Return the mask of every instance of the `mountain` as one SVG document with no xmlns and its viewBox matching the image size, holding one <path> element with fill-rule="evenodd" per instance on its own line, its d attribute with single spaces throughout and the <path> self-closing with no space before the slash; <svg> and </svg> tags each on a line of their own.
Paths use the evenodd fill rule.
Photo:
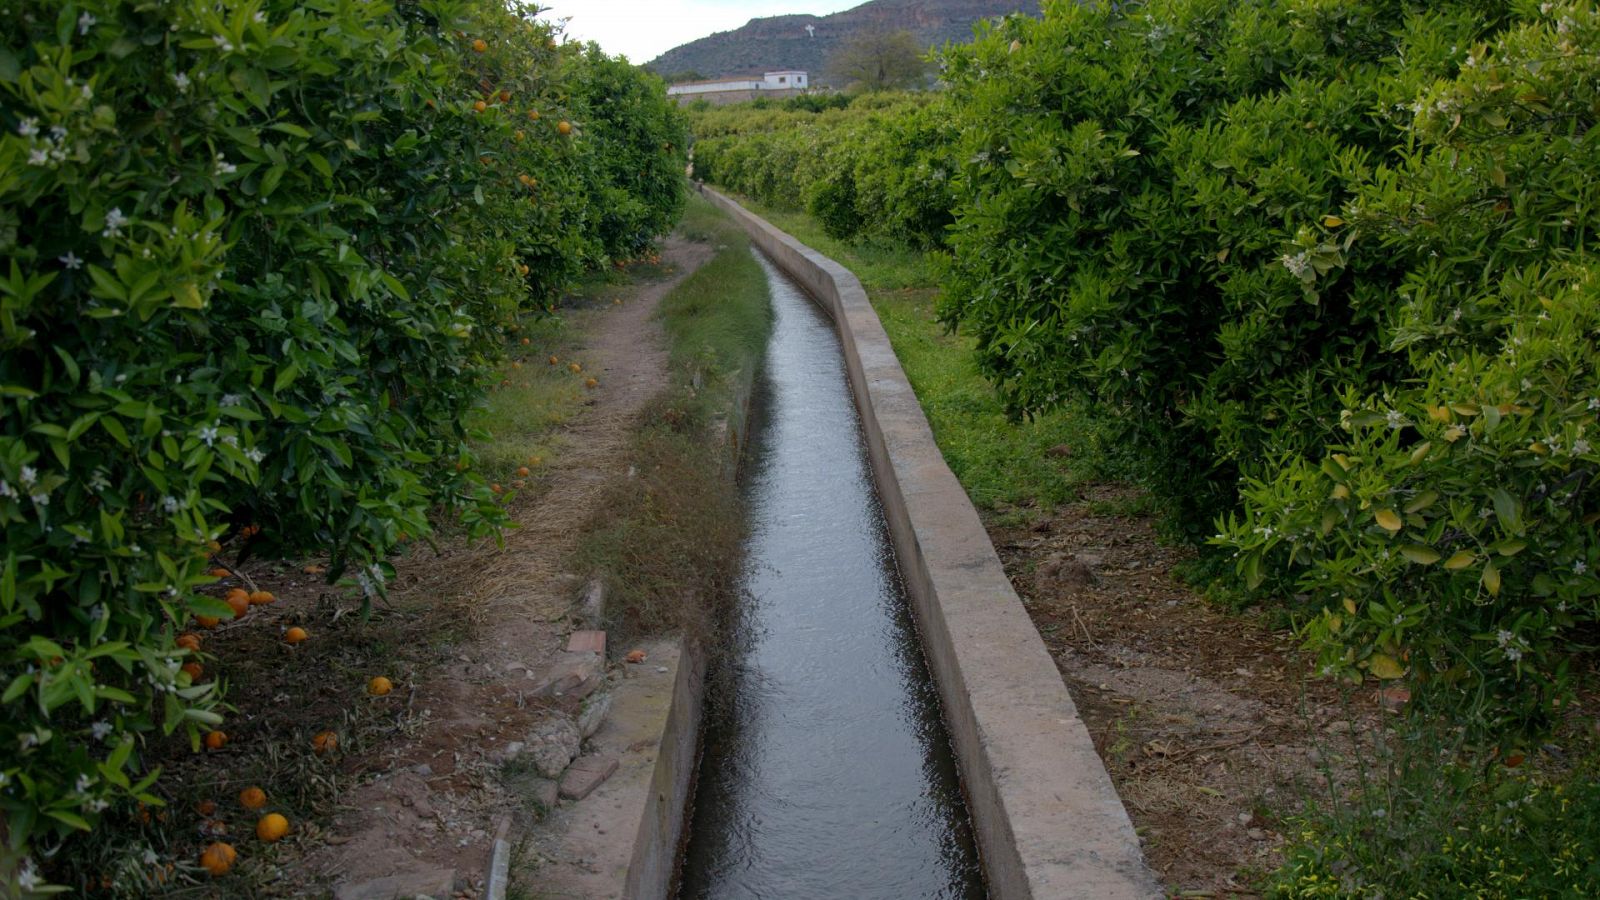
<svg viewBox="0 0 1600 900">
<path fill-rule="evenodd" d="M 649 69 L 669 78 L 689 72 L 706 79 L 784 69 L 805 70 L 817 80 L 833 50 L 856 33 L 874 30 L 910 30 L 923 47 L 970 40 L 974 22 L 1015 12 L 1038 14 L 1039 0 L 872 0 L 852 9 L 826 16 L 787 15 L 753 19 L 738 30 L 717 33 L 675 48 L 646 64 Z"/>
</svg>

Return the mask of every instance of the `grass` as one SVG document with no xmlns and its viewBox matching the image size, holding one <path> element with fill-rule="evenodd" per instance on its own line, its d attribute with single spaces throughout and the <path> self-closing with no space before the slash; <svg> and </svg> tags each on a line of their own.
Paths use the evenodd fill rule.
<svg viewBox="0 0 1600 900">
<path fill-rule="evenodd" d="M 999 397 L 976 365 L 972 339 L 943 327 L 934 314 L 939 290 L 928 253 L 883 245 L 847 243 L 828 237 L 808 214 L 771 209 L 745 201 L 746 206 L 805 243 L 848 267 L 860 278 L 925 411 L 942 454 L 976 506 L 994 521 L 1026 520 L 1078 499 L 1080 484 L 1125 474 L 1128 468 L 1114 447 L 1107 446 L 1102 429 L 1078 407 L 1067 407 L 1026 421 L 1009 417 Z"/>
<path fill-rule="evenodd" d="M 603 502 L 580 556 L 582 567 L 607 585 L 607 623 L 621 641 L 644 634 L 678 631 L 709 638 L 735 587 L 745 524 L 735 474 L 747 397 L 771 328 L 772 313 L 765 275 L 751 254 L 743 231 L 697 196 L 688 207 L 681 233 L 719 248 L 715 256 L 662 300 L 659 313 L 669 344 L 669 380 L 661 395 L 647 407 L 630 451 L 634 477 L 614 488 Z"/>
</svg>

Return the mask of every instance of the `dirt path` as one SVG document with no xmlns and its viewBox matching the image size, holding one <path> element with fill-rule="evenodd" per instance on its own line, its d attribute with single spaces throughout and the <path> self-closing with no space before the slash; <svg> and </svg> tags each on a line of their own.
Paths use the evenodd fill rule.
<svg viewBox="0 0 1600 900">
<path fill-rule="evenodd" d="M 1094 486 L 1082 501 L 1027 529 L 991 527 L 991 535 L 1011 577 L 1061 670 L 1143 842 L 1147 860 L 1170 891 L 1188 896 L 1248 896 L 1256 876 L 1275 867 L 1280 856 L 1282 816 L 1298 812 L 1301 798 L 1326 786 L 1325 767 L 1351 756 L 1354 742 L 1365 741 L 1383 717 L 1373 697 L 1362 697 L 1349 709 L 1331 684 L 1312 678 L 1309 664 L 1295 649 L 1294 637 L 1262 614 L 1225 612 L 1210 605 L 1172 572 L 1190 553 L 1159 542 L 1151 516 L 1130 513 L 1138 493 L 1125 487 Z"/>
<path fill-rule="evenodd" d="M 522 740 L 542 718 L 546 701 L 533 697 L 534 678 L 562 648 L 580 585 L 567 566 L 605 484 L 625 473 L 628 439 L 638 414 L 664 383 L 667 359 L 654 309 L 673 288 L 712 256 L 713 247 L 675 237 L 664 242 L 661 264 L 668 277 L 612 294 L 622 302 L 575 313 L 571 324 L 583 342 L 572 360 L 598 381 L 584 410 L 562 431 L 559 453 L 542 480 L 545 491 L 513 503 L 518 528 L 507 533 L 503 549 L 487 543 L 416 563 L 428 571 L 421 581 L 462 593 L 461 613 L 471 619 L 471 639 L 453 648 L 454 661 L 431 672 L 408 700 L 419 724 L 410 740 L 396 747 L 378 767 L 383 773 L 350 792 L 324 846 L 311 854 L 306 867 L 322 882 L 345 886 L 388 877 L 455 871 L 459 883 L 473 884 L 486 870 L 496 829 L 511 804 L 495 777 L 506 744 Z"/>
</svg>

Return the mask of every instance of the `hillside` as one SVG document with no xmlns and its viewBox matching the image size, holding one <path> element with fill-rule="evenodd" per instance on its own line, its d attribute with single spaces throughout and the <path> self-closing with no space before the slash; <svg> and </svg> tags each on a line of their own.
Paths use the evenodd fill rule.
<svg viewBox="0 0 1600 900">
<path fill-rule="evenodd" d="M 1018 11 L 1036 14 L 1040 8 L 1037 0 L 872 0 L 852 9 L 826 16 L 790 15 L 753 19 L 737 30 L 717 33 L 671 49 L 646 65 L 666 77 L 693 71 L 706 78 L 783 69 L 798 69 L 813 73 L 814 79 L 823 73 L 824 64 L 835 48 L 854 34 L 875 29 L 910 29 L 924 47 L 970 39 L 973 22 Z M 814 26 L 814 35 L 807 32 L 807 25 Z"/>
</svg>

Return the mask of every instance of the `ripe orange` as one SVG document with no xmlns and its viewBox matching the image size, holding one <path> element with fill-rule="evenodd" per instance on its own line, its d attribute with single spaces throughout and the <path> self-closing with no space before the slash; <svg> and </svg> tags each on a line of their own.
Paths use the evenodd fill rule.
<svg viewBox="0 0 1600 900">
<path fill-rule="evenodd" d="M 258 822 L 256 830 L 257 837 L 264 842 L 272 843 L 278 841 L 287 834 L 289 827 L 288 819 L 277 813 L 271 813 L 262 817 Z"/>
<path fill-rule="evenodd" d="M 337 749 L 339 741 L 336 733 L 332 731 L 322 731 L 312 737 L 312 746 L 315 753 L 320 754 L 331 752 Z"/>
<path fill-rule="evenodd" d="M 536 109 L 530 109 L 527 114 L 528 119 L 531 121 L 538 121 L 541 117 L 540 112 Z"/>
<path fill-rule="evenodd" d="M 525 337 L 521 339 L 521 344 L 525 346 L 529 345 L 532 341 L 528 338 Z M 522 273 L 526 275 L 526 272 Z"/>
<path fill-rule="evenodd" d="M 305 629 L 298 626 L 294 626 L 287 629 L 284 635 L 285 642 L 292 645 L 306 641 L 309 636 Z"/>
<path fill-rule="evenodd" d="M 262 605 L 271 603 L 275 601 L 275 595 L 269 591 L 259 590 L 250 593 L 248 596 L 248 602 L 252 605 Z"/>
<path fill-rule="evenodd" d="M 224 578 L 229 577 L 231 573 L 226 569 L 218 567 L 209 570 L 208 574 L 213 577 L 220 578 Z"/>
<path fill-rule="evenodd" d="M 240 805 L 249 810 L 259 810 L 267 804 L 267 797 L 263 789 L 256 786 L 252 786 L 241 791 L 238 797 Z"/>
<path fill-rule="evenodd" d="M 646 653 L 641 649 L 636 649 L 627 653 L 626 662 L 633 664 L 642 664 L 646 659 Z"/>
<path fill-rule="evenodd" d="M 531 270 L 526 264 L 521 264 L 519 267 L 519 273 L 523 276 L 527 276 Z M 528 339 L 524 338 L 524 343 L 527 343 Z"/>
<path fill-rule="evenodd" d="M 556 355 L 551 355 L 548 360 L 549 365 L 553 366 L 559 364 L 559 359 Z"/>
<path fill-rule="evenodd" d="M 586 380 L 585 384 L 588 389 L 593 389 L 597 388 L 599 383 L 597 379 L 591 377 Z"/>
<path fill-rule="evenodd" d="M 326 567 L 316 564 L 305 566 L 303 571 L 307 574 L 322 574 L 326 571 Z"/>
<path fill-rule="evenodd" d="M 387 677 L 381 676 L 375 676 L 369 681 L 368 688 L 369 695 L 378 696 L 383 696 L 389 694 L 393 688 L 393 684 Z"/>
<path fill-rule="evenodd" d="M 482 113 L 487 109 L 487 105 L 484 101 L 480 100 L 473 103 L 473 109 L 477 112 Z"/>
<path fill-rule="evenodd" d="M 237 856 L 235 849 L 229 844 L 222 842 L 215 842 L 208 846 L 202 853 L 200 857 L 200 864 L 212 876 L 222 876 L 229 872 Z"/>
<path fill-rule="evenodd" d="M 568 368 L 572 373 L 576 374 L 581 372 L 582 368 L 580 364 L 576 362 L 569 364 Z"/>
<path fill-rule="evenodd" d="M 570 135 L 572 131 L 572 125 L 564 120 L 558 123 L 557 130 L 562 136 Z"/>
<path fill-rule="evenodd" d="M 218 730 L 214 730 L 205 735 L 203 741 L 205 748 L 212 750 L 220 750 L 228 743 L 229 739 L 225 732 Z"/>
<path fill-rule="evenodd" d="M 516 474 L 520 477 L 528 477 L 530 473 L 530 469 L 526 466 L 518 467 Z"/>
<path fill-rule="evenodd" d="M 474 51 L 478 53 L 484 53 L 488 48 L 486 41 L 480 38 L 473 41 L 471 46 Z"/>
<path fill-rule="evenodd" d="M 196 652 L 200 650 L 201 643 L 198 635 L 187 632 L 178 636 L 175 642 L 178 647 Z"/>
<path fill-rule="evenodd" d="M 205 799 L 196 804 L 196 812 L 203 817 L 209 817 L 215 814 L 216 810 L 216 804 L 213 800 Z"/>
<path fill-rule="evenodd" d="M 499 99 L 501 103 L 509 102 L 511 98 L 511 93 L 507 90 L 502 90 L 499 95 Z"/>
<path fill-rule="evenodd" d="M 207 542 L 206 546 L 209 551 L 213 553 L 217 553 L 221 552 L 221 546 L 219 542 L 215 540 L 211 540 Z"/>
<path fill-rule="evenodd" d="M 215 628 L 220 622 L 220 618 L 206 615 L 195 615 L 196 624 L 203 628 L 208 629 Z"/>
<path fill-rule="evenodd" d="M 490 489 L 492 493 L 497 494 L 502 493 L 502 488 L 498 483 L 490 484 Z"/>
<path fill-rule="evenodd" d="M 249 595 L 242 591 L 229 592 L 225 601 L 233 612 L 235 620 L 242 618 L 249 610 L 250 606 Z"/>
<path fill-rule="evenodd" d="M 180 671 L 189 675 L 191 683 L 198 683 L 203 674 L 203 668 L 198 662 L 190 662 L 182 665 Z"/>
</svg>

